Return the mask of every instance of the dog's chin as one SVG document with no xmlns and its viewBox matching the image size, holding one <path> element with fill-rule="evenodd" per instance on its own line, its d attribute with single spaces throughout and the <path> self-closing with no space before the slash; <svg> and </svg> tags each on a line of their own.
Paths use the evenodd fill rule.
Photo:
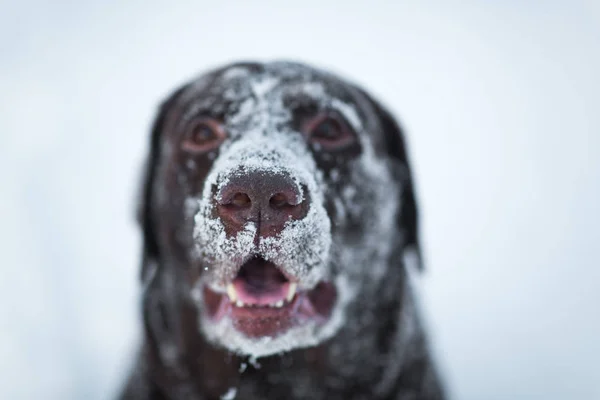
<svg viewBox="0 0 600 400">
<path fill-rule="evenodd" d="M 336 332 L 340 324 L 340 308 L 339 283 L 322 281 L 310 289 L 304 289 L 294 277 L 287 276 L 276 265 L 259 258 L 254 258 L 243 265 L 235 278 L 220 290 L 205 284 L 202 289 L 202 317 L 200 322 L 202 330 L 210 341 L 237 353 L 259 357 L 279 353 L 297 348 L 315 346 Z"/>
</svg>

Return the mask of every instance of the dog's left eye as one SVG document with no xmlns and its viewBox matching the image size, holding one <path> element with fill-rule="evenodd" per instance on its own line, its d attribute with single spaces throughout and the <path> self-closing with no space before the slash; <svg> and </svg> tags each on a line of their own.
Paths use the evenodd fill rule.
<svg viewBox="0 0 600 400">
<path fill-rule="evenodd" d="M 217 148 L 227 136 L 222 125 L 220 122 L 210 118 L 202 118 L 193 121 L 187 126 L 182 145 L 183 149 L 192 152 L 206 152 Z"/>
<path fill-rule="evenodd" d="M 314 117 L 306 126 L 305 131 L 308 135 L 309 142 L 310 141 L 317 144 L 328 150 L 332 150 L 344 147 L 352 143 L 355 137 L 345 120 L 337 114 L 329 113 Z"/>
</svg>

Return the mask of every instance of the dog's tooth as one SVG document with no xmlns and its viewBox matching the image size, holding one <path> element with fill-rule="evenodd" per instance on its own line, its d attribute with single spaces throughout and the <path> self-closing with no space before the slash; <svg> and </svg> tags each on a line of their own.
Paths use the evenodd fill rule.
<svg viewBox="0 0 600 400">
<path fill-rule="evenodd" d="M 297 283 L 294 282 L 289 284 L 289 290 L 286 299 L 289 303 L 292 300 L 296 292 L 297 288 Z"/>
<path fill-rule="evenodd" d="M 278 308 L 279 308 L 283 306 L 283 300 L 280 300 L 273 305 Z"/>
<path fill-rule="evenodd" d="M 237 300 L 235 304 L 238 307 L 244 307 L 244 303 L 240 300 Z"/>
<path fill-rule="evenodd" d="M 237 298 L 237 294 L 233 284 L 229 284 L 227 287 L 227 293 L 229 298 L 232 303 L 236 303 Z"/>
</svg>

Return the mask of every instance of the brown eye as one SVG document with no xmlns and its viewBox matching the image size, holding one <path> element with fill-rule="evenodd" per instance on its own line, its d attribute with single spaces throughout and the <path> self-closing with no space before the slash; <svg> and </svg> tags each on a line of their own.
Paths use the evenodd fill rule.
<svg viewBox="0 0 600 400">
<path fill-rule="evenodd" d="M 185 135 L 183 140 L 182 147 L 185 150 L 193 152 L 206 152 L 214 149 L 218 147 L 226 137 L 226 134 L 221 123 L 213 119 L 207 118 L 201 118 L 191 122 L 186 129 Z"/>
<path fill-rule="evenodd" d="M 307 124 L 306 129 L 309 141 L 319 145 L 328 150 L 332 150 L 344 147 L 353 142 L 355 136 L 350 129 L 345 121 L 339 116 L 335 114 L 325 114 L 316 117 Z"/>
</svg>

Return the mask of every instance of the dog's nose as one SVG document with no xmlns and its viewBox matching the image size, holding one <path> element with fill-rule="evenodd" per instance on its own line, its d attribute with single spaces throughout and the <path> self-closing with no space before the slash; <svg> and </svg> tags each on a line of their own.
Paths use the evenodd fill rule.
<svg viewBox="0 0 600 400">
<path fill-rule="evenodd" d="M 281 232 L 287 221 L 303 219 L 307 214 L 309 203 L 307 190 L 297 183 L 288 174 L 262 171 L 231 174 L 216 192 L 216 212 L 224 224 L 228 235 L 233 235 L 242 230 L 247 222 L 251 221 L 257 223 L 258 233 L 261 237 L 275 236 Z"/>
</svg>

